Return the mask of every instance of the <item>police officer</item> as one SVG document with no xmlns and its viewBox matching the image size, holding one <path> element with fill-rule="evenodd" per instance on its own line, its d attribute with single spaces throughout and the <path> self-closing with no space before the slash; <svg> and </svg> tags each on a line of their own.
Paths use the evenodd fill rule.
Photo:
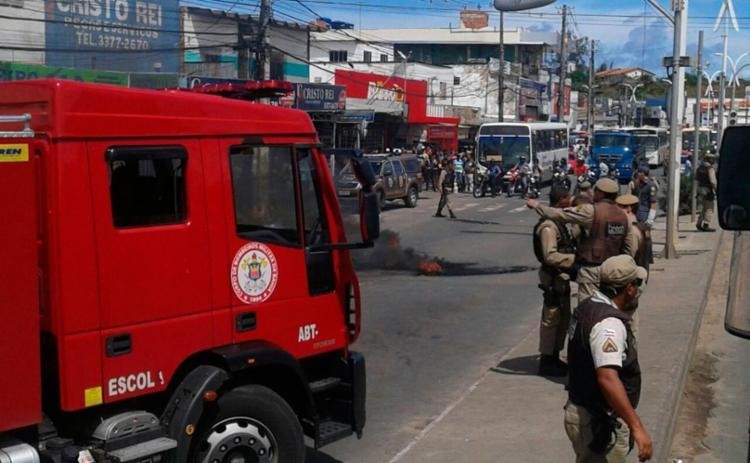
<svg viewBox="0 0 750 463">
<path fill-rule="evenodd" d="M 636 212 L 639 205 L 639 199 L 632 194 L 620 195 L 616 200 L 616 204 L 623 209 L 632 225 L 637 244 L 636 251 L 634 258 L 637 265 L 644 268 L 648 273 L 651 263 L 653 263 L 652 250 L 651 231 L 644 225 L 637 221 Z M 638 305 L 634 305 L 631 309 L 625 312 L 631 317 L 631 327 L 634 337 L 638 340 L 639 320 L 639 312 L 636 311 Z"/>
<path fill-rule="evenodd" d="M 442 213 L 443 208 L 447 207 L 450 217 L 455 219 L 456 217 L 452 210 L 449 197 L 450 192 L 453 187 L 454 178 L 453 169 L 453 162 L 446 160 L 442 162 L 442 167 L 437 184 L 438 190 L 440 193 L 440 198 L 437 211 L 434 217 L 445 217 Z"/>
<path fill-rule="evenodd" d="M 634 255 L 637 247 L 634 233 L 626 215 L 614 202 L 618 194 L 619 188 L 618 183 L 611 179 L 605 178 L 596 181 L 593 204 L 582 204 L 572 208 L 558 209 L 541 206 L 536 200 L 527 200 L 527 207 L 534 209 L 540 216 L 557 221 L 579 225 L 585 235 L 577 249 L 575 268 L 577 275 L 579 304 L 592 295 L 598 283 L 598 266 L 610 257 L 623 253 Z"/>
<path fill-rule="evenodd" d="M 454 169 L 455 181 L 458 191 L 463 192 L 465 187 L 464 166 L 464 161 L 463 157 L 459 155 L 456 158 L 454 162 Z"/>
<path fill-rule="evenodd" d="M 703 162 L 696 170 L 696 179 L 699 188 L 698 191 L 701 197 L 701 211 L 696 226 L 699 231 L 710 232 L 716 231 L 711 226 L 714 209 L 714 203 L 717 187 L 716 173 L 714 165 L 716 157 L 714 153 L 709 151 L 704 154 L 703 158 Z"/>
<path fill-rule="evenodd" d="M 594 200 L 592 188 L 591 184 L 587 179 L 578 185 L 578 189 L 579 191 L 574 200 L 574 205 L 577 206 L 583 204 L 593 204 Z"/>
<path fill-rule="evenodd" d="M 640 290 L 639 285 L 648 276 L 646 270 L 637 266 L 631 256 L 619 255 L 606 260 L 600 267 L 600 287 L 594 295 L 576 308 L 573 318 L 573 330 L 568 345 L 568 358 L 569 372 L 568 401 L 565 407 L 565 429 L 576 454 L 576 462 L 625 462 L 629 451 L 629 441 L 631 437 L 638 448 L 639 461 L 648 461 L 652 455 L 652 441 L 635 410 L 640 399 L 641 376 L 636 347 L 625 310 L 638 299 Z"/>
<path fill-rule="evenodd" d="M 639 199 L 639 203 L 636 215 L 639 222 L 651 230 L 656 217 L 657 199 L 657 193 L 658 189 L 654 181 L 649 178 L 650 170 L 647 165 L 643 165 L 638 168 L 635 185 L 636 195 Z"/>
<path fill-rule="evenodd" d="M 559 359 L 559 353 L 563 349 L 570 318 L 570 271 L 575 263 L 575 242 L 580 232 L 576 225 L 570 226 L 541 217 L 534 230 L 534 252 L 541 265 L 539 272 L 540 288 L 543 292 L 543 303 L 540 330 L 539 349 L 540 355 L 539 374 L 543 376 L 565 376 L 567 372 L 567 365 Z M 571 199 L 569 190 L 559 187 L 553 188 L 550 194 L 550 206 L 554 208 L 569 207 Z"/>
</svg>

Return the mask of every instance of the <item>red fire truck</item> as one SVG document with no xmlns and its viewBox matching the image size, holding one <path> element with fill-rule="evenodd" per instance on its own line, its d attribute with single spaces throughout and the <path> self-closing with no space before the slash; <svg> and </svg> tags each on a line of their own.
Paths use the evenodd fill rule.
<svg viewBox="0 0 750 463">
<path fill-rule="evenodd" d="M 361 355 L 348 349 L 358 336 L 360 324 L 360 294 L 348 250 L 369 245 L 378 235 L 377 197 L 370 190 L 359 198 L 362 243 L 348 243 L 335 191 L 312 124 L 304 112 L 191 92 L 139 90 L 55 80 L 39 80 L 0 84 L 0 314 L 0 462 L 304 462 L 305 434 L 318 447 L 363 431 L 365 420 L 365 363 Z M 365 185 L 375 184 L 368 162 L 351 161 Z"/>
</svg>

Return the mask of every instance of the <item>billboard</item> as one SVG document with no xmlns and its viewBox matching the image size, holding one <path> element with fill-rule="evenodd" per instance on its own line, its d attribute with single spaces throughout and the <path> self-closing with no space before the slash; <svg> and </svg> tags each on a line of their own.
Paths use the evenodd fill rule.
<svg viewBox="0 0 750 463">
<path fill-rule="evenodd" d="M 86 82 L 103 83 L 124 86 L 128 86 L 128 74 L 112 72 L 74 69 L 28 64 L 4 62 L 0 62 L 0 81 L 20 80 L 50 78 L 56 78 Z"/>
<path fill-rule="evenodd" d="M 46 61 L 49 66 L 111 70 L 131 72 L 148 72 L 159 71 L 177 73 L 179 68 L 180 26 L 178 0 L 59 0 L 46 2 L 45 23 Z"/>
<path fill-rule="evenodd" d="M 296 85 L 296 101 L 295 108 L 307 111 L 343 111 L 346 107 L 346 87 L 337 85 L 319 84 L 303 84 L 301 83 Z"/>
</svg>

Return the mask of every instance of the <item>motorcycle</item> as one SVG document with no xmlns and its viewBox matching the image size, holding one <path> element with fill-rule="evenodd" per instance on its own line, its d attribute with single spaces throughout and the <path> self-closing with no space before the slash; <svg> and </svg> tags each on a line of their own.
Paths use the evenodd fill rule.
<svg viewBox="0 0 750 463">
<path fill-rule="evenodd" d="M 506 186 L 506 191 L 507 197 L 511 197 L 515 194 L 518 194 L 522 196 L 526 194 L 523 180 L 527 175 L 526 173 L 515 167 L 507 172 L 503 178 L 504 183 Z"/>
<path fill-rule="evenodd" d="M 474 198 L 484 197 L 486 193 L 490 190 L 489 179 L 489 174 L 488 169 L 480 164 L 477 165 L 474 175 L 474 181 L 472 193 Z"/>
<path fill-rule="evenodd" d="M 580 185 L 585 182 L 588 182 L 592 187 L 596 183 L 597 179 L 596 175 L 592 170 L 588 170 L 586 173 L 581 175 L 577 177 L 577 181 L 575 190 L 575 194 L 578 195 L 580 192 Z"/>
<path fill-rule="evenodd" d="M 540 193 L 541 181 L 540 177 L 537 175 L 533 175 L 529 177 L 529 180 L 526 195 L 527 198 L 534 199 L 538 198 Z"/>
<path fill-rule="evenodd" d="M 571 182 L 570 178 L 564 170 L 558 166 L 553 170 L 552 180 L 552 184 L 554 188 L 563 188 L 570 191 L 571 186 Z"/>
</svg>

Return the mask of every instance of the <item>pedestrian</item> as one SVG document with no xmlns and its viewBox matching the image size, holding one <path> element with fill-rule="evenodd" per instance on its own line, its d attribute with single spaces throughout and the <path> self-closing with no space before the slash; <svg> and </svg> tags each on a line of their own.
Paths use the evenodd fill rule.
<svg viewBox="0 0 750 463">
<path fill-rule="evenodd" d="M 620 195 L 616 200 L 616 204 L 626 213 L 630 222 L 633 226 L 634 235 L 636 236 L 636 251 L 634 258 L 637 265 L 644 268 L 648 272 L 653 261 L 652 252 L 652 246 L 650 230 L 644 225 L 637 221 L 636 213 L 639 203 L 639 199 L 635 196 L 631 194 Z M 631 318 L 631 327 L 634 337 L 638 340 L 639 314 L 636 310 L 638 306 L 634 304 L 631 311 L 626 311 Z M 647 281 L 644 281 L 644 288 Z"/>
<path fill-rule="evenodd" d="M 467 153 L 466 160 L 464 166 L 466 172 L 465 177 L 466 175 L 466 180 L 468 192 L 473 193 L 474 185 L 474 176 L 476 165 L 471 155 Z"/>
<path fill-rule="evenodd" d="M 657 196 L 658 188 L 653 180 L 649 178 L 650 168 L 646 165 L 642 165 L 638 168 L 635 186 L 637 191 L 636 195 L 639 199 L 638 209 L 636 214 L 638 222 L 650 229 L 652 228 L 656 217 L 657 201 Z"/>
<path fill-rule="evenodd" d="M 600 267 L 600 286 L 591 297 L 577 307 L 573 316 L 573 329 L 568 345 L 568 359 L 569 373 L 568 400 L 565 406 L 565 429 L 575 452 L 577 463 L 600 462 L 625 462 L 630 449 L 630 439 L 638 446 L 638 461 L 648 461 L 652 455 L 652 441 L 635 410 L 640 400 L 641 376 L 635 340 L 628 324 L 629 316 L 623 311 L 638 300 L 641 282 L 647 278 L 646 270 L 638 266 L 630 256 L 621 255 L 608 258 Z"/>
<path fill-rule="evenodd" d="M 431 180 L 432 186 L 432 190 L 436 192 L 438 191 L 438 184 L 439 178 L 441 171 L 441 164 L 439 160 L 438 162 L 437 156 L 434 156 L 431 161 L 432 171 Z"/>
<path fill-rule="evenodd" d="M 716 196 L 717 186 L 716 172 L 714 166 L 716 157 L 714 153 L 709 151 L 704 154 L 702 163 L 696 170 L 696 180 L 698 184 L 698 192 L 701 198 L 701 211 L 696 226 L 699 231 L 708 232 L 715 232 L 715 229 L 711 227 L 714 209 L 714 201 Z"/>
<path fill-rule="evenodd" d="M 423 181 L 423 188 L 425 191 L 429 189 L 432 181 L 432 173 L 430 161 L 428 154 L 426 152 L 422 152 L 420 156 L 420 164 L 422 173 Z"/>
<path fill-rule="evenodd" d="M 623 253 L 635 255 L 636 248 L 635 235 L 625 213 L 614 203 L 619 189 L 618 183 L 611 179 L 603 178 L 595 183 L 594 204 L 581 204 L 575 207 L 556 209 L 543 206 L 533 199 L 527 201 L 527 207 L 535 210 L 542 217 L 562 222 L 575 224 L 580 226 L 585 237 L 581 241 L 576 252 L 576 268 L 578 288 L 578 303 L 592 296 L 598 282 L 598 268 L 607 258 Z"/>
<path fill-rule="evenodd" d="M 440 198 L 437 211 L 434 217 L 445 217 L 442 213 L 443 208 L 447 208 L 449 212 L 450 218 L 456 219 L 456 217 L 451 207 L 449 196 L 454 183 L 453 174 L 453 163 L 446 160 L 442 164 L 438 181 L 437 183 L 440 194 Z"/>
<path fill-rule="evenodd" d="M 459 192 L 463 192 L 465 187 L 464 166 L 465 168 L 463 156 L 457 156 L 454 162 L 453 160 L 454 166 L 454 173 L 456 181 L 456 185 Z"/>
<path fill-rule="evenodd" d="M 578 226 L 564 224 L 547 219 L 541 218 L 534 229 L 533 238 L 534 253 L 541 266 L 539 270 L 539 287 L 543 293 L 543 302 L 540 329 L 539 347 L 540 357 L 538 373 L 542 376 L 566 376 L 568 366 L 560 360 L 559 353 L 563 349 L 571 314 L 570 297 L 570 273 L 575 264 L 575 245 L 580 232 Z M 558 186 L 553 188 L 550 194 L 550 207 L 561 209 L 570 206 L 571 198 L 569 190 Z"/>
</svg>

